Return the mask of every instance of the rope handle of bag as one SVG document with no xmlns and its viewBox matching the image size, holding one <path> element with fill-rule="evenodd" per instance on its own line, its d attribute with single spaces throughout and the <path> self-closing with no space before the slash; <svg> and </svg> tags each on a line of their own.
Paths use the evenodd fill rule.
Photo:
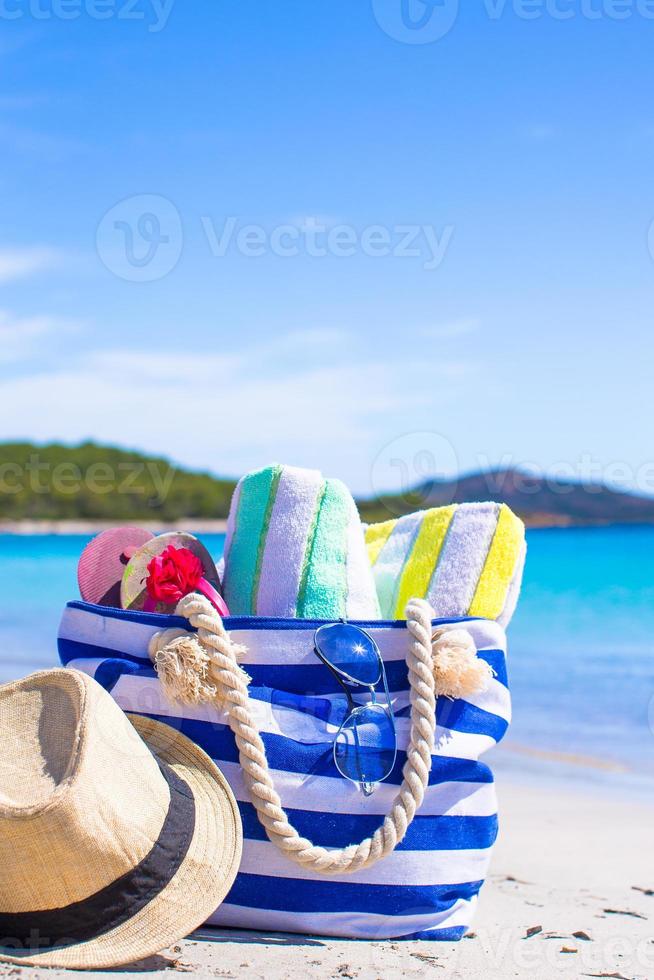
<svg viewBox="0 0 654 980">
<path fill-rule="evenodd" d="M 439 650 L 440 646 L 443 685 L 438 684 L 438 693 L 458 697 L 446 689 L 445 675 L 451 672 L 452 658 L 458 662 L 456 681 L 461 688 L 461 676 L 468 675 L 468 687 L 481 686 L 489 669 L 483 660 L 478 660 L 472 639 L 467 632 L 457 629 L 458 641 L 453 632 L 432 630 L 433 610 L 424 599 L 412 599 L 405 610 L 409 638 L 407 662 L 410 691 L 410 736 L 402 782 L 390 808 L 376 832 L 359 843 L 340 849 L 326 849 L 301 836 L 288 819 L 270 773 L 264 744 L 250 709 L 249 679 L 238 662 L 245 649 L 231 639 L 216 608 L 201 594 L 191 594 L 180 600 L 175 613 L 186 618 L 197 633 L 174 629 L 159 632 L 151 638 L 149 652 L 167 697 L 174 701 L 195 704 L 214 701 L 224 709 L 236 741 L 245 781 L 254 807 L 270 841 L 291 860 L 311 871 L 326 875 L 351 873 L 371 866 L 395 850 L 404 837 L 424 799 L 432 763 L 435 736 Z"/>
</svg>

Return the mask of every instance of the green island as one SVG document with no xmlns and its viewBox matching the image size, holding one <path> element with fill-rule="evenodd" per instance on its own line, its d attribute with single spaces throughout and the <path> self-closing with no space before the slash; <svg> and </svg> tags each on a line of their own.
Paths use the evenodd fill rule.
<svg viewBox="0 0 654 980">
<path fill-rule="evenodd" d="M 54 443 L 43 446 L 28 442 L 0 443 L 0 520 L 5 526 L 22 521 L 74 521 L 89 522 L 149 521 L 163 524 L 190 519 L 195 522 L 225 520 L 236 479 L 191 470 L 174 464 L 168 459 L 131 450 L 88 442 L 73 446 Z M 508 504 L 530 527 L 597 525 L 616 523 L 654 523 L 654 498 L 623 491 L 598 483 L 571 482 L 528 473 L 515 468 L 468 474 L 456 480 L 430 480 L 403 493 L 358 501 L 363 520 L 369 522 L 388 520 L 422 508 L 481 500 L 495 500 Z"/>
</svg>

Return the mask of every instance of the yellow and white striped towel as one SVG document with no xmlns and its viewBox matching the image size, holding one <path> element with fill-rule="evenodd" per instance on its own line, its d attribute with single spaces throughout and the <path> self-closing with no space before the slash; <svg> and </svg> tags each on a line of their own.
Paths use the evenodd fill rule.
<svg viewBox="0 0 654 980">
<path fill-rule="evenodd" d="M 367 527 L 365 532 L 368 554 L 372 568 L 383 618 L 398 619 L 403 617 L 406 604 L 411 597 L 427 598 L 438 617 L 477 616 L 496 620 L 505 628 L 513 615 L 519 594 L 526 553 L 524 524 L 506 505 L 494 503 L 467 503 L 430 509 Z"/>
</svg>

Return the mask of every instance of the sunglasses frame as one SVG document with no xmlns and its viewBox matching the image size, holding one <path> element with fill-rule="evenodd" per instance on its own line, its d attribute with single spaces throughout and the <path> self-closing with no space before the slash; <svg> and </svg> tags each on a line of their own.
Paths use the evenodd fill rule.
<svg viewBox="0 0 654 980">
<path fill-rule="evenodd" d="M 369 684 L 356 679 L 330 662 L 321 651 L 317 641 L 321 630 L 332 627 L 336 623 L 325 623 L 314 632 L 314 652 L 338 682 L 346 696 L 348 704 L 348 711 L 343 720 L 334 740 L 333 752 L 335 765 L 344 778 L 350 779 L 339 767 L 337 757 L 337 741 L 340 733 L 356 711 L 361 708 L 366 708 L 374 705 L 382 709 L 387 715 L 390 721 L 395 741 L 394 752 L 394 758 L 397 752 L 397 736 L 384 662 L 379 647 L 371 635 L 361 627 L 342 619 L 338 622 L 363 635 L 369 641 L 376 656 L 379 668 L 379 672 L 376 680 Z M 357 704 L 352 696 L 351 687 L 369 689 L 371 696 L 370 704 Z M 359 779 L 358 783 L 366 796 L 371 795 L 376 784 Z M 382 681 L 387 704 L 382 704 L 376 700 L 376 688 Z"/>
</svg>

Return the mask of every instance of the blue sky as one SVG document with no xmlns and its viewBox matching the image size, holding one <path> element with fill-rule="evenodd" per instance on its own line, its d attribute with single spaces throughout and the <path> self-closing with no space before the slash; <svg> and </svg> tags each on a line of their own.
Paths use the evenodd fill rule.
<svg viewBox="0 0 654 980">
<path fill-rule="evenodd" d="M 169 454 L 176 461 L 231 475 L 274 460 L 322 468 L 362 493 L 403 484 L 431 467 L 441 473 L 512 462 L 654 490 L 652 457 L 654 263 L 647 241 L 654 214 L 654 5 L 644 0 L 518 0 L 430 4 L 401 0 L 182 3 L 178 0 L 3 0 L 0 4 L 0 439 L 96 439 Z"/>
</svg>

